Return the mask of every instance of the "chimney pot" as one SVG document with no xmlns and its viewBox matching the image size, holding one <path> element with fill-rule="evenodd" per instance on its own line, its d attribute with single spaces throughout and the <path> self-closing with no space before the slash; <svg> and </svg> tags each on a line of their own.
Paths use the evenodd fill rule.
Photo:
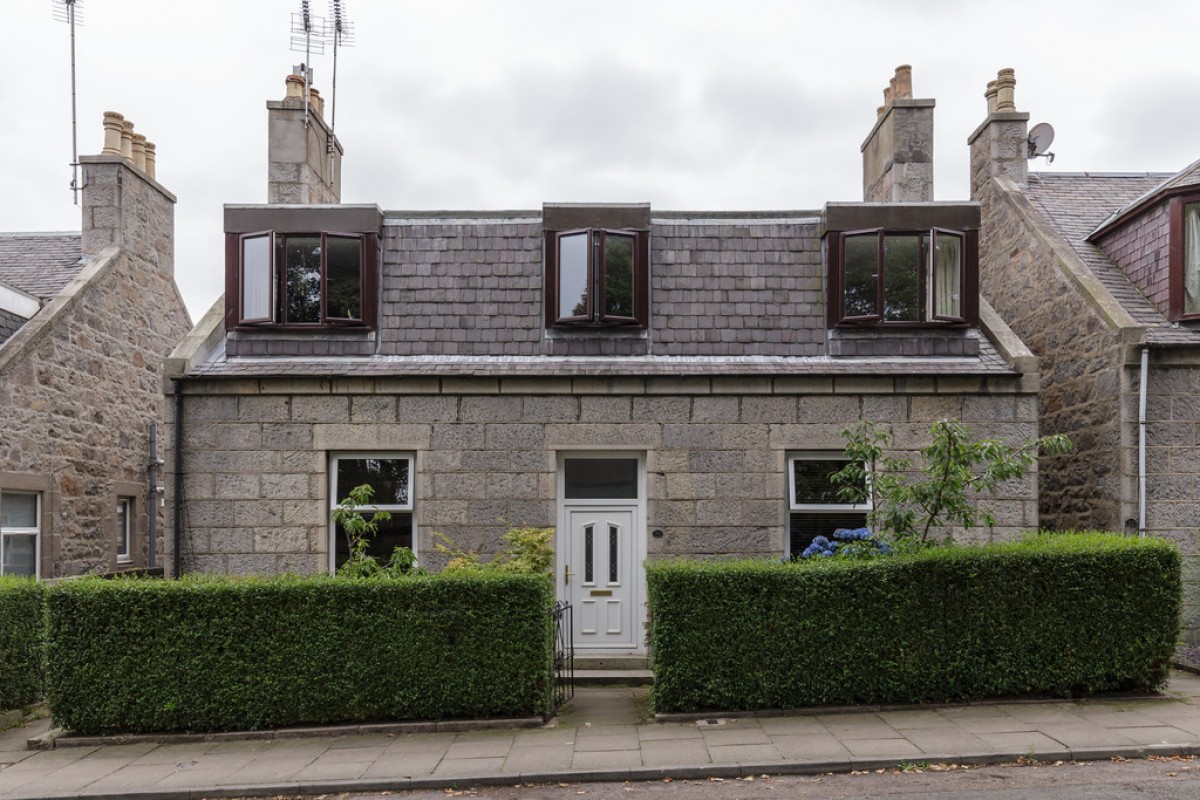
<svg viewBox="0 0 1200 800">
<path fill-rule="evenodd" d="M 1015 112 L 1014 89 L 1016 84 L 1015 71 L 1011 68 L 1000 69 L 997 75 L 997 93 L 996 112 Z"/>
<path fill-rule="evenodd" d="M 145 145 L 146 137 L 140 133 L 134 133 L 132 136 L 131 148 L 132 156 L 131 160 L 135 168 L 145 173 Z"/>
<path fill-rule="evenodd" d="M 310 100 L 310 105 L 317 116 L 323 117 L 323 108 L 324 102 L 317 89 L 310 86 L 309 92 Z"/>
<path fill-rule="evenodd" d="M 997 111 L 997 92 L 998 88 L 996 79 L 988 82 L 984 96 L 987 102 L 987 111 L 989 116 Z"/>
<path fill-rule="evenodd" d="M 303 99 L 305 82 L 304 78 L 300 75 L 290 74 L 285 80 L 286 92 L 285 99 Z"/>
<path fill-rule="evenodd" d="M 132 160 L 132 139 L 134 127 L 134 122 L 127 120 L 123 120 L 122 124 L 121 143 L 121 156 L 127 160 Z"/>
<path fill-rule="evenodd" d="M 124 118 L 122 114 L 107 110 L 103 115 L 104 143 L 101 155 L 122 155 L 121 145 L 123 124 Z"/>
<path fill-rule="evenodd" d="M 912 99 L 912 66 L 906 64 L 897 66 L 893 80 L 894 95 L 896 99 Z"/>
<path fill-rule="evenodd" d="M 156 180 L 156 145 L 149 141 L 144 141 L 144 150 L 145 166 L 144 170 L 147 176 L 153 180 Z"/>
</svg>

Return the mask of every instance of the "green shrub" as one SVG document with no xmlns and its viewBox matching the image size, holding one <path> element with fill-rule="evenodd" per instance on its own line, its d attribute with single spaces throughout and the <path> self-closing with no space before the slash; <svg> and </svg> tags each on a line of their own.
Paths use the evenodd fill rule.
<svg viewBox="0 0 1200 800">
<path fill-rule="evenodd" d="M 43 615 L 43 585 L 30 578 L 0 576 L 0 711 L 17 708 L 38 701 L 42 697 Z"/>
<path fill-rule="evenodd" d="M 936 548 L 875 560 L 814 559 L 803 563 L 664 561 L 647 567 L 657 709 L 665 711 L 777 708 L 813 705 L 963 700 L 1017 694 L 1075 695 L 1112 690 L 1154 689 L 1165 683 L 1178 633 L 1181 591 L 1180 558 L 1175 546 L 1165 541 L 1094 533 L 1034 536 L 1001 546 Z"/>
<path fill-rule="evenodd" d="M 372 581 L 313 578 L 73 581 L 47 590 L 48 644 L 47 696 L 56 722 L 80 733 L 253 729 L 302 723 L 527 715 L 548 711 L 552 677 L 551 585 L 539 577 L 508 575 L 463 575 Z"/>
</svg>

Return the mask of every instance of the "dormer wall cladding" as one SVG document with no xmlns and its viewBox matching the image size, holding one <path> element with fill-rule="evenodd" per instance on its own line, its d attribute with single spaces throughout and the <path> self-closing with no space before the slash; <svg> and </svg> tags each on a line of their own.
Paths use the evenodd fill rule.
<svg viewBox="0 0 1200 800">
<path fill-rule="evenodd" d="M 651 221 L 651 311 L 649 329 L 640 332 L 546 331 L 543 316 L 543 224 L 534 211 L 528 218 L 384 220 L 379 353 L 385 355 L 532 356 L 551 355 L 814 356 L 824 353 L 821 246 L 816 217 L 742 220 L 657 218 Z"/>
<path fill-rule="evenodd" d="M 1102 235 L 1096 242 L 1102 251 L 1112 259 L 1164 316 L 1169 310 L 1170 223 L 1167 202 L 1160 202 Z"/>
</svg>

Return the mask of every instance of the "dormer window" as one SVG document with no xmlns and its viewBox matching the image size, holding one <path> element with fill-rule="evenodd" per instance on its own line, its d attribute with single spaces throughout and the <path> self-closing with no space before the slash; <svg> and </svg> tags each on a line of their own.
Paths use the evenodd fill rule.
<svg viewBox="0 0 1200 800">
<path fill-rule="evenodd" d="M 1172 199 L 1170 214 L 1171 223 L 1170 248 L 1171 291 L 1170 296 L 1172 319 L 1195 320 L 1200 319 L 1200 195 L 1193 194 Z"/>
<path fill-rule="evenodd" d="M 830 326 L 947 327 L 968 327 L 978 323 L 978 206 L 973 204 L 922 204 L 831 204 L 826 207 L 826 248 L 828 287 L 828 319 Z"/>
<path fill-rule="evenodd" d="M 285 325 L 364 325 L 364 236 L 357 234 L 327 233 L 304 234 L 261 232 L 240 236 L 240 254 L 241 324 L 273 323 Z"/>
<path fill-rule="evenodd" d="M 643 231 L 588 228 L 546 233 L 546 326 L 597 327 L 635 326 L 645 327 L 648 320 L 648 234 Z"/>
</svg>

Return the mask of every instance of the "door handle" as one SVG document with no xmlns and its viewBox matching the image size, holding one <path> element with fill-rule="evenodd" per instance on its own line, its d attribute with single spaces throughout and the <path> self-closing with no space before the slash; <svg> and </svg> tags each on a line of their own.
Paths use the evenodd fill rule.
<svg viewBox="0 0 1200 800">
<path fill-rule="evenodd" d="M 570 570 L 569 564 L 564 564 L 564 585 L 569 585 L 570 576 L 573 574 Z"/>
</svg>

